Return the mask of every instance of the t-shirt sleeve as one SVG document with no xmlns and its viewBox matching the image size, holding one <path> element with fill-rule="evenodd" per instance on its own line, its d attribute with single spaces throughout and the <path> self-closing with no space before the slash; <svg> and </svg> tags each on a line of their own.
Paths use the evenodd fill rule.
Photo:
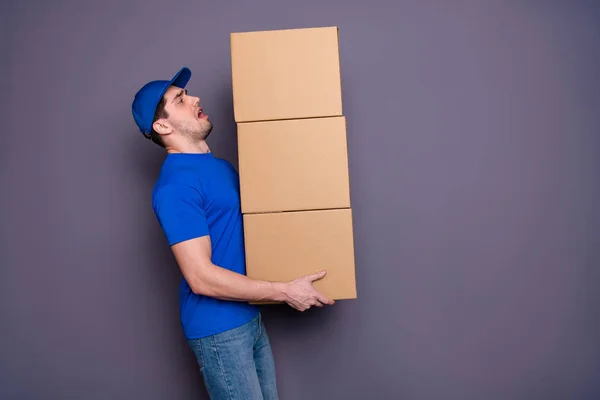
<svg viewBox="0 0 600 400">
<path fill-rule="evenodd" d="M 153 205 L 154 211 L 170 246 L 183 241 L 207 235 L 209 234 L 208 224 L 201 194 L 196 189 L 182 184 L 170 184 L 162 187 L 156 192 L 153 201 Z"/>
</svg>

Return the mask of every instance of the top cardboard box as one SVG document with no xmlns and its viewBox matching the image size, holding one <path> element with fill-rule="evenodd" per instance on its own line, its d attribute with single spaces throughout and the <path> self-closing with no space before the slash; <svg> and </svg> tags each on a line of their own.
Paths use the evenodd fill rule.
<svg viewBox="0 0 600 400">
<path fill-rule="evenodd" d="M 342 116 L 342 104 L 341 81 L 337 27 L 295 29 L 232 33 L 230 35 L 232 78 L 234 117 L 236 122 L 248 122 L 338 116 Z"/>
</svg>

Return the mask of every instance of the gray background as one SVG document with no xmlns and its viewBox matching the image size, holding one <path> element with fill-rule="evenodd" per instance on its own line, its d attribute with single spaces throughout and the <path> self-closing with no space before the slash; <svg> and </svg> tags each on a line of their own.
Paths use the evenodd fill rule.
<svg viewBox="0 0 600 400">
<path fill-rule="evenodd" d="M 600 399 L 599 245 L 600 233 L 600 83 L 600 5 L 591 1 L 320 1 L 51 1 L 2 2 L 2 105 L 0 239 L 0 398 L 13 399 L 206 399 L 194 360 L 180 333 L 177 295 L 180 275 L 151 209 L 150 193 L 164 153 L 137 133 L 129 109 L 134 92 L 149 79 L 167 79 L 183 64 L 194 70 L 189 90 L 200 97 L 215 126 L 209 143 L 217 154 L 237 165 L 236 132 L 233 119 L 230 80 L 229 32 L 334 25 L 340 28 L 344 112 L 347 118 L 359 299 L 302 314 L 285 307 L 269 308 L 264 314 L 272 337 L 282 399 Z"/>
</svg>

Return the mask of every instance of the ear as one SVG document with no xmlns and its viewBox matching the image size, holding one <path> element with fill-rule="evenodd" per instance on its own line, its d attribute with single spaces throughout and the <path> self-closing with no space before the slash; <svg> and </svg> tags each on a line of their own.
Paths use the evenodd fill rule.
<svg viewBox="0 0 600 400">
<path fill-rule="evenodd" d="M 168 122 L 163 119 L 160 119 L 153 123 L 153 129 L 158 133 L 163 135 L 167 134 L 171 134 L 172 128 Z"/>
</svg>

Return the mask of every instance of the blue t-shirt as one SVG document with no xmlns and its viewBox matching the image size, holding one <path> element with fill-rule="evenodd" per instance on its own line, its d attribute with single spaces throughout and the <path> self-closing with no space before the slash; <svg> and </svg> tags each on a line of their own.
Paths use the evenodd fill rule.
<svg viewBox="0 0 600 400">
<path fill-rule="evenodd" d="M 178 153 L 167 155 L 154 188 L 152 198 L 154 211 L 170 246 L 183 241 L 210 234 L 212 246 L 212 262 L 216 265 L 245 275 L 245 261 L 243 223 L 241 211 L 238 173 L 228 161 L 216 157 L 211 153 Z M 198 338 L 222 332 L 242 325 L 252 319 L 258 313 L 258 308 L 245 302 L 233 301 L 225 301 L 193 293 L 184 277 L 180 286 L 180 316 L 185 338 Z"/>
</svg>

